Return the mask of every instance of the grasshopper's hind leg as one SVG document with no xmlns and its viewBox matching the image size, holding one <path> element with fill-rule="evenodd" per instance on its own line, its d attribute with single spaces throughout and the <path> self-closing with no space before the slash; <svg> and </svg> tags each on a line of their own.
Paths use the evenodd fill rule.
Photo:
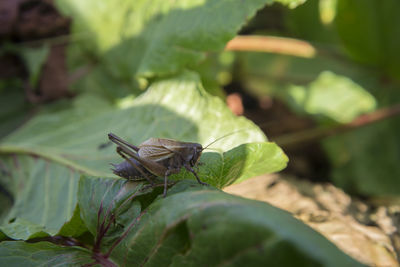
<svg viewBox="0 0 400 267">
<path fill-rule="evenodd" d="M 139 149 L 138 147 L 131 144 L 120 138 L 114 134 L 112 133 L 110 133 L 108 134 L 109 140 L 113 142 L 119 146 L 125 145 L 126 146 L 136 151 L 140 150 Z"/>
<path fill-rule="evenodd" d="M 153 186 L 155 185 L 151 178 L 139 167 L 133 162 L 132 162 L 130 158 L 123 153 L 126 153 L 122 147 L 118 146 L 116 149 L 116 152 L 123 158 L 133 167 L 138 170 L 149 183 Z"/>
</svg>

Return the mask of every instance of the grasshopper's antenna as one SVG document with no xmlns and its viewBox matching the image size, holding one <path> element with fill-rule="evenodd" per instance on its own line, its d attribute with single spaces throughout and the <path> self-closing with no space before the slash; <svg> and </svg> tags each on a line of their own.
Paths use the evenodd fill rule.
<svg viewBox="0 0 400 267">
<path fill-rule="evenodd" d="M 226 137 L 237 133 L 240 132 L 248 130 L 249 129 L 242 129 L 235 131 L 222 136 L 216 139 L 210 143 L 205 147 L 201 150 L 205 150 L 206 149 L 211 145 L 222 139 Z"/>
</svg>

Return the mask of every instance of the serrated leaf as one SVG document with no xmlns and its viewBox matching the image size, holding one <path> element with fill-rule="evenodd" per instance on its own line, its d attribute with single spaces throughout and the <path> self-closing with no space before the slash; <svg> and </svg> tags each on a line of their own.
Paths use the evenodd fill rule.
<svg viewBox="0 0 400 267">
<path fill-rule="evenodd" d="M 0 243 L 0 266 L 33 266 L 82 266 L 89 263 L 92 263 L 91 254 L 86 249 L 75 247 L 61 247 L 48 242 L 29 243 L 18 241 L 8 241 Z"/>
<path fill-rule="evenodd" d="M 194 181 L 180 181 L 170 190 L 166 198 L 160 198 L 147 207 L 143 207 L 140 213 L 131 214 L 130 219 L 125 222 L 124 228 L 119 230 L 122 238 L 111 252 L 110 259 L 118 264 L 130 266 L 136 265 L 155 266 L 165 265 L 180 266 L 186 265 L 197 266 L 214 266 L 220 264 L 261 266 L 267 263 L 273 266 L 362 266 L 341 251 L 322 236 L 289 214 L 266 203 L 248 200 L 227 194 L 212 188 L 199 185 Z M 81 186 L 91 185 L 92 192 L 103 192 L 109 190 L 108 183 L 116 183 L 112 180 L 82 177 Z M 94 220 L 98 219 L 97 211 L 92 207 L 86 206 L 87 219 Z M 113 245 L 102 246 L 103 253 L 107 254 Z M 124 195 L 132 195 L 138 188 L 124 191 Z M 122 191 L 118 190 L 117 194 L 119 199 Z M 86 190 L 82 190 L 80 194 L 85 194 Z M 111 194 L 105 197 L 111 199 Z"/>
<path fill-rule="evenodd" d="M 218 188 L 222 188 L 236 182 L 238 183 L 252 177 L 263 174 L 276 172 L 286 167 L 288 159 L 281 149 L 276 144 L 268 142 L 258 143 L 243 144 L 226 152 L 220 153 L 204 153 L 201 159 L 199 171 L 198 174 L 202 181 L 203 181 Z M 171 179 L 182 179 L 193 178 L 193 174 L 186 172 L 182 172 L 178 175 L 173 175 Z"/>
</svg>

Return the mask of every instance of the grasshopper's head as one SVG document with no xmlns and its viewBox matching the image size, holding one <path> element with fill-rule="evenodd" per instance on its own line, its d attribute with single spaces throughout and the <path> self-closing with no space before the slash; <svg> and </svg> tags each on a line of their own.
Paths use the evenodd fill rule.
<svg viewBox="0 0 400 267">
<path fill-rule="evenodd" d="M 196 165 L 202 153 L 203 149 L 202 145 L 200 144 L 194 143 L 192 148 L 191 159 L 189 160 L 190 164 L 192 167 Z"/>
</svg>

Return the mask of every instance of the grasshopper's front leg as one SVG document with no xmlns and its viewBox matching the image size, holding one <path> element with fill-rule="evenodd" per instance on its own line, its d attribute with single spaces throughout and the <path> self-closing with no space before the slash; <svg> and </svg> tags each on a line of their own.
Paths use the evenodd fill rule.
<svg viewBox="0 0 400 267">
<path fill-rule="evenodd" d="M 208 186 L 210 185 L 206 183 L 201 181 L 197 174 L 190 165 L 186 164 L 183 166 L 189 171 L 194 174 L 194 175 L 196 178 L 199 184 L 205 185 Z"/>
</svg>

